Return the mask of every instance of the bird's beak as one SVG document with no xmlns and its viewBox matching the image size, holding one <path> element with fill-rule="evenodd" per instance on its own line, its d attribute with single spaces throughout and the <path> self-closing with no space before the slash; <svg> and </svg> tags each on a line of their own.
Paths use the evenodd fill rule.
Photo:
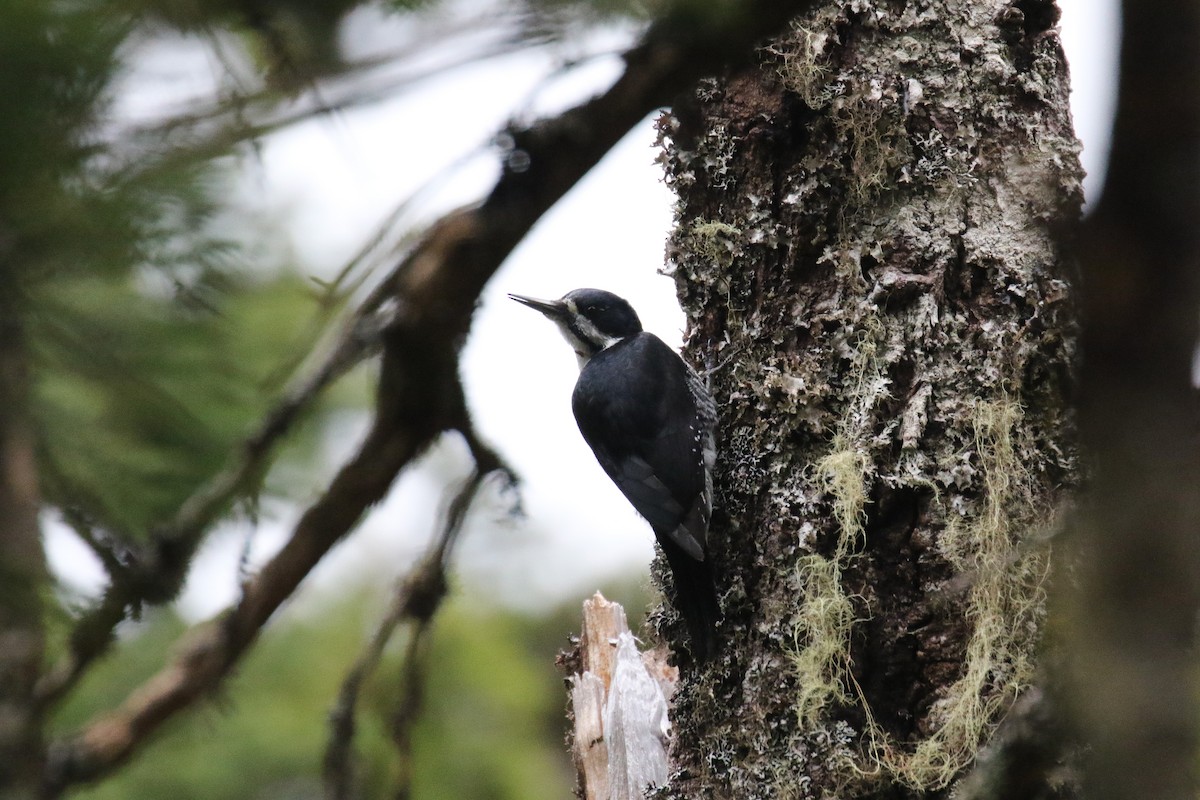
<svg viewBox="0 0 1200 800">
<path fill-rule="evenodd" d="M 511 293 L 507 296 L 511 299 L 540 312 L 551 319 L 559 319 L 565 316 L 567 311 L 566 304 L 560 300 L 545 300 Z"/>
</svg>

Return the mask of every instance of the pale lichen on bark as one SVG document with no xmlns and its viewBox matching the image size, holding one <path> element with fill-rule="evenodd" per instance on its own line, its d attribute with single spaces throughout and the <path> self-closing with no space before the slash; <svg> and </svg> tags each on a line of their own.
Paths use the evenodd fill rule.
<svg viewBox="0 0 1200 800">
<path fill-rule="evenodd" d="M 721 659 L 684 682 L 673 713 L 678 732 L 672 797 L 819 797 L 854 785 L 856 796 L 903 791 L 944 793 L 968 764 L 997 717 L 1029 680 L 1043 612 L 1044 531 L 1076 476 L 1069 394 L 1075 321 L 1069 277 L 1058 239 L 1078 216 L 1081 174 L 1067 104 L 1067 75 L 1050 2 L 856 0 L 826 7 L 795 22 L 793 34 L 765 49 L 761 68 L 702 86 L 695 101 L 663 119 L 667 179 L 680 196 L 668 256 L 689 319 L 689 353 L 707 369 L 722 412 L 713 539 L 726 618 Z"/>
</svg>

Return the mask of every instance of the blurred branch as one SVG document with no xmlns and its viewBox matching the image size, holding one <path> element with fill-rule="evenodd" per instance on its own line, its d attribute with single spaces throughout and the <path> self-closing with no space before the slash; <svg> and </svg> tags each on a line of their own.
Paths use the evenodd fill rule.
<svg viewBox="0 0 1200 800">
<path fill-rule="evenodd" d="M 401 677 L 401 695 L 391 721 L 391 736 L 397 752 L 396 774 L 392 796 L 398 800 L 407 800 L 411 797 L 413 768 L 412 759 L 412 729 L 419 716 L 422 704 L 424 681 L 428 661 L 430 624 L 426 622 L 416 625 L 409 640 Z"/>
<path fill-rule="evenodd" d="M 32 691 L 45 650 L 44 601 L 48 576 L 38 514 L 41 499 L 38 481 L 36 443 L 30 418 L 30 367 L 28 345 L 18 302 L 20 295 L 13 280 L 0 276 L 0 797 L 35 797 L 38 780 L 37 767 L 41 742 L 41 721 Z"/>
<path fill-rule="evenodd" d="M 356 796 L 354 783 L 353 740 L 356 729 L 356 705 L 363 685 L 377 667 L 385 649 L 400 625 L 409 623 L 411 628 L 403 666 L 403 692 L 393 723 L 393 736 L 399 755 L 398 796 L 407 796 L 411 775 L 411 729 L 419 714 L 424 684 L 425 643 L 434 617 L 447 591 L 446 573 L 452 549 L 464 522 L 471 503 L 488 475 L 500 469 L 511 474 L 493 451 L 480 443 L 469 429 L 463 432 L 470 444 L 476 463 L 472 473 L 451 500 L 441 531 L 424 557 L 397 587 L 392 605 L 344 680 L 329 720 L 330 735 L 323 759 L 327 800 L 346 800 Z"/>
<path fill-rule="evenodd" d="M 52 797 L 71 784 L 97 778 L 125 760 L 161 724 L 214 689 L 252 643 L 263 625 L 318 561 L 356 523 L 368 507 L 383 497 L 400 468 L 411 461 L 442 430 L 464 424 L 465 409 L 455 375 L 449 384 L 434 380 L 442 391 L 430 397 L 423 382 L 411 382 L 402 401 L 414 401 L 423 413 L 420 418 L 386 413 L 395 398 L 380 395 L 377 421 L 356 455 L 341 470 L 323 496 L 307 509 L 284 548 L 244 588 L 241 600 L 222 615 L 187 632 L 173 661 L 131 694 L 120 707 L 95 719 L 75 738 L 50 745 L 46 782 Z"/>
<path fill-rule="evenodd" d="M 187 498 L 174 518 L 153 533 L 151 547 L 129 551 L 124 562 L 101 554 L 107 569 L 111 565 L 120 569 L 109 569 L 110 583 L 101 600 L 83 614 L 72 630 L 67 653 L 38 681 L 37 699 L 43 707 L 60 699 L 111 642 L 114 628 L 124 619 L 128 609 L 137 609 L 145 603 L 164 602 L 174 597 L 183 585 L 191 557 L 208 528 L 253 478 L 266 469 L 275 445 L 287 434 L 323 389 L 377 348 L 383 323 L 375 320 L 371 310 L 360 309 L 345 327 L 328 354 L 316 368 L 299 376 L 238 449 L 234 462 Z M 66 519 L 83 537 L 82 520 Z"/>
<path fill-rule="evenodd" d="M 1120 83 L 1112 149 L 1104 193 L 1081 235 L 1083 319 L 1080 424 L 1084 448 L 1093 461 L 1091 483 L 1073 531 L 1079 550 L 1069 567 L 1078 578 L 1078 591 L 1062 597 L 1071 606 L 1069 703 L 1074 725 L 1091 747 L 1085 766 L 1085 789 L 1092 798 L 1194 798 L 1200 773 L 1196 756 L 1200 740 L 1200 712 L 1196 692 L 1196 617 L 1200 602 L 1200 551 L 1195 544 L 1200 522 L 1200 452 L 1196 439 L 1196 391 L 1192 379 L 1200 293 L 1200 89 L 1200 6 L 1190 0 L 1126 0 L 1123 5 Z"/>
<path fill-rule="evenodd" d="M 1064 730 L 1061 710 L 1054 701 L 1054 694 L 1035 685 L 1026 689 L 1009 710 L 998 728 L 980 753 L 973 768 L 954 789 L 957 800 L 995 800 L 999 798 L 1021 798 L 1025 800 L 1062 800 L 1081 796 L 1079 775 L 1076 769 L 1079 743 Z"/>
<path fill-rule="evenodd" d="M 124 573 L 129 556 L 127 549 L 119 540 L 97 526 L 80 508 L 65 506 L 59 509 L 64 520 L 77 536 L 97 557 L 111 579 L 115 580 Z"/>
<path fill-rule="evenodd" d="M 257 139 L 308 120 L 399 96 L 427 81 L 457 69 L 523 51 L 545 43 L 546 37 L 529 31 L 520 14 L 504 13 L 457 21 L 448 26 L 422 25 L 406 46 L 359 61 L 329 66 L 318 75 L 302 82 L 311 88 L 303 92 L 283 90 L 274 83 L 252 90 L 241 88 L 197 110 L 195 102 L 189 103 L 186 112 L 117 129 L 109 136 L 109 149 L 116 155 L 109 171 L 119 181 L 131 181 L 148 174 L 225 153 L 233 145 Z M 210 29 L 206 37 L 218 60 L 229 63 L 219 36 Z M 453 58 L 443 58 L 430 65 L 429 53 L 435 48 L 457 53 Z M 228 75 L 236 75 L 236 69 L 227 68 Z"/>
<path fill-rule="evenodd" d="M 688 2 L 650 27 L 639 45 L 625 54 L 626 71 L 607 92 L 556 117 L 508 134 L 525 158 L 512 160 L 483 204 L 452 212 L 436 223 L 362 305 L 354 319 L 382 321 L 383 360 L 374 423 L 358 453 L 342 468 L 325 493 L 302 516 L 284 547 L 245 587 L 240 602 L 219 617 L 192 629 L 172 661 L 135 691 L 118 708 L 91 721 L 78 735 L 52 744 L 45 782 L 53 796 L 73 784 L 99 778 L 129 758 L 160 725 L 216 688 L 256 637 L 260 629 L 327 551 L 355 525 L 367 508 L 384 497 L 396 475 L 446 429 L 467 427 L 457 359 L 482 287 L 543 213 L 568 191 L 637 122 L 706 74 L 750 60 L 758 43 L 816 0 L 755 0 L 731 5 L 717 19 L 688 14 Z M 181 579 L 186 562 L 178 557 L 198 537 L 315 392 L 338 370 L 363 358 L 368 348 L 351 334 L 308 382 L 289 394 L 244 445 L 242 459 L 189 500 L 157 540 L 160 563 Z"/>
</svg>

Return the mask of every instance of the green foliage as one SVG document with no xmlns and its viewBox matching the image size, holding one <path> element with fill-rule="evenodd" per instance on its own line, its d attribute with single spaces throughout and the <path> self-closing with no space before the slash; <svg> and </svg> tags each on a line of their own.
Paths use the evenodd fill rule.
<svg viewBox="0 0 1200 800">
<path fill-rule="evenodd" d="M 90 155 L 89 138 L 104 108 L 104 92 L 116 66 L 116 51 L 124 32 L 122 23 L 100 13 L 101 2 L 46 3 L 41 0 L 11 0 L 0 14 L 0 130 L 0 152 L 4 153 L 5 166 L 0 174 L 0 275 L 27 277 L 65 267 L 96 245 L 84 233 L 99 231 L 104 214 L 93 216 L 102 200 L 84 184 L 85 167 Z"/>
<path fill-rule="evenodd" d="M 31 313 L 31 340 L 37 374 L 36 410 L 48 501 L 78 507 L 111 530 L 136 538 L 153 523 L 167 518 L 199 483 L 221 467 L 239 436 L 262 414 L 286 375 L 280 368 L 312 345 L 315 294 L 297 279 L 285 276 L 257 283 L 218 275 L 219 283 L 164 298 L 140 288 L 134 276 L 123 280 L 82 274 L 43 288 Z"/>
<path fill-rule="evenodd" d="M 51 221 L 40 216 L 65 202 L 59 178 L 79 168 L 88 154 L 85 134 L 96 120 L 108 80 L 116 66 L 116 48 L 125 33 L 121 20 L 98 14 L 103 4 L 86 0 L 48 4 L 42 0 L 8 0 L 0 17 L 0 113 L 5 122 L 0 127 L 0 152 L 5 152 L 5 168 L 0 174 L 0 207 L 4 210 L 7 239 L 13 230 L 27 225 L 49 232 Z"/>
<path fill-rule="evenodd" d="M 339 298 L 332 292 L 319 293 L 278 266 L 284 255 L 248 270 L 238 247 L 222 232 L 230 226 L 228 164 L 210 157 L 140 157 L 137 137 L 114 137 L 107 109 L 128 40 L 140 24 L 132 6 L 108 0 L 11 0 L 0 9 L 0 152 L 5 153 L 5 169 L 0 172 L 0 312 L 16 320 L 30 354 L 43 492 L 48 503 L 72 507 L 119 536 L 140 538 L 148 527 L 167 518 L 196 486 L 222 466 L 239 436 L 261 415 L 287 375 L 281 368 L 307 352 Z M 248 485 L 245 495 L 253 499 L 258 487 Z"/>
<path fill-rule="evenodd" d="M 321 797 L 321 759 L 328 732 L 325 718 L 345 672 L 357 654 L 372 620 L 361 600 L 322 607 L 316 615 L 294 615 L 269 630 L 234 679 L 214 702 L 176 723 L 140 757 L 106 781 L 73 795 L 80 800 L 189 800 L 231 800 Z M 422 799 L 569 797 L 571 776 L 562 742 L 564 700 L 552 653 L 537 638 L 546 621 L 472 610 L 454 602 L 439 617 L 434 627 L 425 707 L 415 732 L 414 798 Z M 130 636 L 115 656 L 93 672 L 54 724 L 67 731 L 115 701 L 152 672 L 181 626 L 174 618 L 159 616 Z M 398 683 L 399 655 L 386 658 L 361 701 L 355 748 L 361 757 L 365 796 L 386 796 L 393 752 L 386 733 Z"/>
</svg>

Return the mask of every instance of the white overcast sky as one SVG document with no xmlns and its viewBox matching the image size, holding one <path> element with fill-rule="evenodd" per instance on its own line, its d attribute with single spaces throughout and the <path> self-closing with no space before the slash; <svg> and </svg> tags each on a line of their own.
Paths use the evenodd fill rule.
<svg viewBox="0 0 1200 800">
<path fill-rule="evenodd" d="M 574 355 L 546 320 L 505 298 L 508 291 L 553 298 L 581 285 L 605 288 L 629 298 L 649 330 L 678 345 L 683 321 L 670 279 L 658 275 L 673 198 L 660 179 L 650 118 L 635 129 L 539 223 L 488 285 L 463 355 L 463 375 L 477 427 L 520 473 L 525 520 L 509 518 L 505 501 L 494 493 L 478 505 L 458 551 L 459 582 L 473 593 L 496 593 L 512 605 L 531 609 L 588 593 L 604 581 L 646 573 L 653 535 L 603 474 L 575 428 L 568 401 L 577 372 Z M 354 253 L 396 206 L 438 174 L 451 176 L 424 194 L 415 222 L 484 195 L 497 174 L 495 152 L 480 148 L 518 108 L 524 120 L 564 108 L 609 85 L 621 68 L 613 55 L 590 58 L 585 66 L 549 83 L 544 77 L 566 57 L 616 50 L 625 39 L 618 31 L 591 39 L 585 48 L 521 53 L 454 70 L 392 100 L 297 126 L 268 139 L 243 181 L 248 207 L 285 217 L 300 260 L 318 274 L 332 274 Z M 334 589 L 397 574 L 423 549 L 442 503 L 446 476 L 464 476 L 468 461 L 459 442 L 447 442 L 432 451 L 425 465 L 402 476 L 386 501 L 321 566 L 310 582 Z M 1060 0 L 1062 35 L 1073 75 L 1072 108 L 1088 177 L 1084 189 L 1093 200 L 1100 187 L 1109 141 L 1118 35 L 1115 0 Z M 125 117 L 154 116 L 206 90 L 216 67 L 202 50 L 179 47 L 178 41 L 145 47 L 118 105 Z M 237 564 L 249 532 L 235 528 L 215 535 L 202 552 L 180 605 L 188 617 L 208 616 L 236 598 Z M 103 579 L 99 567 L 72 535 L 50 520 L 47 537 L 52 565 L 73 585 L 93 592 Z M 358 50 L 385 49 L 403 32 L 370 13 L 357 12 L 348 22 L 345 39 Z M 260 563 L 281 544 L 296 511 L 282 508 L 250 538 L 253 564 Z M 329 472 L 352 450 L 363 423 L 357 420 L 331 436 L 323 471 Z"/>
</svg>

